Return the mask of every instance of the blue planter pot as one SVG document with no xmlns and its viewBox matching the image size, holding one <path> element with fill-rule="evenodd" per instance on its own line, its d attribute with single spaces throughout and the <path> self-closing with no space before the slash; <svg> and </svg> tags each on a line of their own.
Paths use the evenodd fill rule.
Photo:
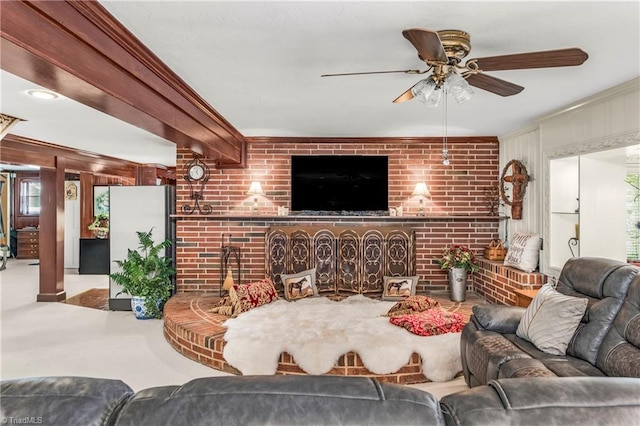
<svg viewBox="0 0 640 426">
<path fill-rule="evenodd" d="M 150 319 L 155 318 L 149 314 L 146 309 L 145 304 L 146 298 L 138 296 L 131 296 L 131 307 L 137 319 L 143 320 Z"/>
</svg>

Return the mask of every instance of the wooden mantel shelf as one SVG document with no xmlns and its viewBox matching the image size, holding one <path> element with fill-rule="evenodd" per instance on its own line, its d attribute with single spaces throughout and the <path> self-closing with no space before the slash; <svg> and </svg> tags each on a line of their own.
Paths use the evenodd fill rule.
<svg viewBox="0 0 640 426">
<path fill-rule="evenodd" d="M 414 216 L 372 216 L 368 215 L 360 216 L 320 215 L 309 216 L 307 215 L 289 215 L 285 216 L 263 215 L 254 216 L 244 215 L 230 215 L 174 214 L 170 217 L 178 219 L 215 220 L 222 221 L 233 220 L 256 221 L 283 221 L 287 222 L 304 221 L 346 221 L 353 220 L 371 222 L 412 222 L 435 221 L 485 221 L 498 222 L 508 218 L 505 216 L 465 215 L 458 215 L 454 216 L 450 215 Z"/>
</svg>

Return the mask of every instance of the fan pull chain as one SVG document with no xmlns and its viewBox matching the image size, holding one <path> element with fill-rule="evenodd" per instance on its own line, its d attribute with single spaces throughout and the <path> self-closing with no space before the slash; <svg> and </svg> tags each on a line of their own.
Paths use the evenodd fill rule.
<svg viewBox="0 0 640 426">
<path fill-rule="evenodd" d="M 447 137 L 447 129 L 448 125 L 447 120 L 447 101 L 448 95 L 447 97 L 446 83 L 442 90 L 444 91 L 443 95 L 443 134 L 442 165 L 448 166 L 450 163 L 448 152 Z"/>
</svg>

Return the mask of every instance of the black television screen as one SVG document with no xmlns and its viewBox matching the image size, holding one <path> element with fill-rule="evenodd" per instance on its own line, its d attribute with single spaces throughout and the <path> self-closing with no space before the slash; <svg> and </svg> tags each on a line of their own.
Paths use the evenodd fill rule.
<svg viewBox="0 0 640 426">
<path fill-rule="evenodd" d="M 315 156 L 291 156 L 291 211 L 297 211 L 375 211 L 388 209 L 388 156 L 333 155 L 319 155 Z"/>
</svg>

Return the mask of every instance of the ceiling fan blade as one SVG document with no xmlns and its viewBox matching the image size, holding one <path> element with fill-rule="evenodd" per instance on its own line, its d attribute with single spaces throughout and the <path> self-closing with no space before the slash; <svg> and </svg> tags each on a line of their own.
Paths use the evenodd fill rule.
<svg viewBox="0 0 640 426">
<path fill-rule="evenodd" d="M 320 76 L 323 77 L 346 76 L 356 75 L 379 74 L 395 73 L 416 74 L 424 74 L 427 70 L 422 71 L 418 70 L 393 70 L 391 71 L 382 71 L 362 72 L 346 73 L 328 74 L 324 74 Z"/>
<path fill-rule="evenodd" d="M 402 94 L 395 99 L 394 98 L 393 103 L 399 103 L 404 102 L 410 100 L 414 98 L 414 96 L 412 92 L 413 86 L 407 90 Z"/>
<path fill-rule="evenodd" d="M 564 49 L 534 52 L 507 55 L 479 58 L 475 59 L 479 70 L 486 71 L 508 70 L 538 68 L 573 66 L 582 65 L 588 58 L 588 54 L 577 47 Z"/>
<path fill-rule="evenodd" d="M 448 60 L 446 53 L 437 32 L 424 29 L 415 28 L 402 31 L 403 36 L 413 44 L 422 60 L 437 61 L 446 63 Z"/>
<path fill-rule="evenodd" d="M 504 97 L 514 95 L 520 93 L 524 88 L 524 87 L 484 74 L 483 73 L 469 75 L 466 79 L 469 84 L 473 86 L 499 95 Z"/>
</svg>

